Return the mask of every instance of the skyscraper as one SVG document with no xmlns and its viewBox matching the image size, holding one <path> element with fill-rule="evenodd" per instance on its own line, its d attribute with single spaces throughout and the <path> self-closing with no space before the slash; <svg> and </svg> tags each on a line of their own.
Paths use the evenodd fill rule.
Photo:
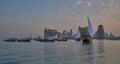
<svg viewBox="0 0 120 64">
<path fill-rule="evenodd" d="M 70 30 L 70 39 L 74 38 L 73 37 L 73 32 L 71 28 Z"/>
<path fill-rule="evenodd" d="M 97 33 L 97 38 L 100 39 L 104 39 L 104 34 L 105 34 L 104 30 L 103 25 L 99 25 L 96 33 Z"/>
</svg>

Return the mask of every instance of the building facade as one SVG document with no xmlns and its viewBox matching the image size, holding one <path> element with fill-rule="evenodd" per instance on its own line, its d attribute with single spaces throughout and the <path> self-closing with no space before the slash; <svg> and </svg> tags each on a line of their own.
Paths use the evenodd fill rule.
<svg viewBox="0 0 120 64">
<path fill-rule="evenodd" d="M 57 30 L 53 29 L 49 29 L 45 28 L 44 31 L 44 37 L 46 38 L 55 36 L 57 34 Z"/>
</svg>

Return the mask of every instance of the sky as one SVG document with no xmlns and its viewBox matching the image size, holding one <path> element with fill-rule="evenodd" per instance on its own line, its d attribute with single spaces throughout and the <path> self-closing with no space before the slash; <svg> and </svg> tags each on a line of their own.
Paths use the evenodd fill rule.
<svg viewBox="0 0 120 64">
<path fill-rule="evenodd" d="M 71 29 L 73 29 L 74 34 L 77 30 L 79 25 L 80 26 L 82 27 L 87 26 L 87 17 L 88 15 L 92 23 L 94 31 L 96 31 L 98 27 L 98 25 L 102 24 L 104 27 L 105 32 L 111 33 L 109 32 L 112 32 L 115 36 L 120 35 L 120 29 L 119 31 L 120 23 L 120 1 L 118 0 L 0 0 L 0 37 L 4 37 L 15 36 L 15 35 L 19 36 L 21 32 L 25 35 L 28 36 L 33 36 L 43 35 L 44 33 L 44 28 L 56 29 L 57 31 L 62 32 L 63 30 L 67 30 L 68 31 Z"/>
</svg>

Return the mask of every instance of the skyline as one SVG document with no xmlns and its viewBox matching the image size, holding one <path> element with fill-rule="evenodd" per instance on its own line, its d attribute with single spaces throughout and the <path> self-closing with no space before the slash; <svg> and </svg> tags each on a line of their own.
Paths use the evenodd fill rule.
<svg viewBox="0 0 120 64">
<path fill-rule="evenodd" d="M 95 31 L 97 31 L 98 25 L 102 24 L 104 26 L 105 32 L 112 32 L 114 35 L 119 36 L 120 34 L 119 26 L 120 22 L 120 10 L 119 5 L 120 7 L 120 1 L 118 0 L 43 0 L 22 0 L 0 0 L 0 31 L 1 29 L 0 34 L 2 36 L 7 36 L 7 35 L 12 33 L 13 34 L 18 34 L 21 32 L 22 32 L 27 35 L 43 35 L 44 29 L 45 28 L 56 29 L 61 32 L 64 30 L 70 31 L 68 30 L 73 29 L 74 34 L 77 30 L 79 25 L 80 26 L 87 26 L 87 16 L 89 16 L 90 20 L 92 23 L 94 30 Z"/>
</svg>

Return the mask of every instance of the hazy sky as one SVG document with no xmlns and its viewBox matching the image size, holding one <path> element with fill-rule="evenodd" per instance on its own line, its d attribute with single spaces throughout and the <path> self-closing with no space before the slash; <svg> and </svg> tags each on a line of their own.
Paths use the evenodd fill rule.
<svg viewBox="0 0 120 64">
<path fill-rule="evenodd" d="M 104 26 L 105 32 L 111 32 L 115 35 L 120 35 L 120 28 L 119 30 L 120 24 L 120 0 L 0 0 L 0 36 L 8 36 L 17 35 L 21 32 L 26 35 L 40 35 L 38 34 L 43 35 L 44 29 L 45 27 L 49 28 L 56 29 L 61 32 L 64 30 L 68 30 L 73 29 L 74 33 L 75 31 L 76 33 L 78 26 L 87 26 L 87 15 L 89 16 L 94 28 L 94 31 L 96 31 L 99 24 L 103 24 Z"/>
</svg>

